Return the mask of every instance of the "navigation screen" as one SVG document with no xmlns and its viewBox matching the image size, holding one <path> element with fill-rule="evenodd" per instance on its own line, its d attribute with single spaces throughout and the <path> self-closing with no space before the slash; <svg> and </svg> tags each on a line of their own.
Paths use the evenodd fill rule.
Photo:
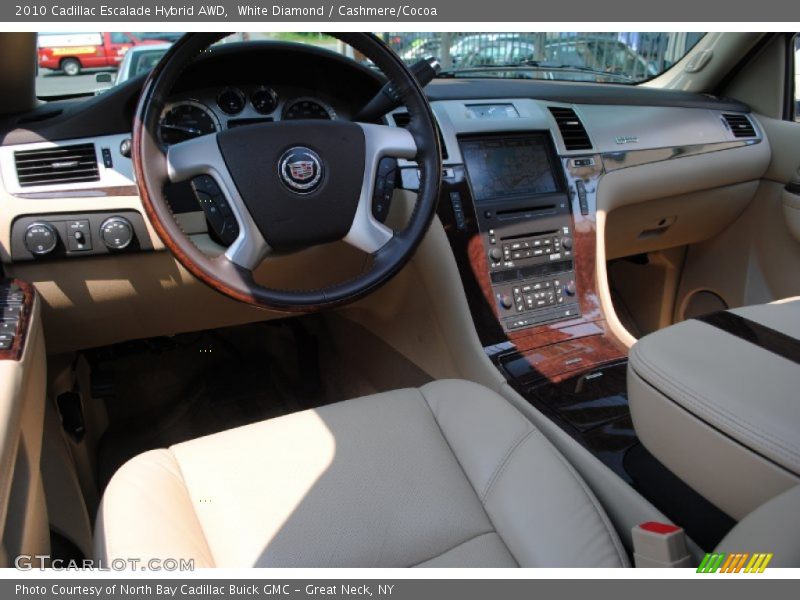
<svg viewBox="0 0 800 600">
<path fill-rule="evenodd" d="M 520 195 L 532 195 L 557 192 L 558 187 L 552 171 L 545 136 L 538 135 L 522 137 L 472 139 L 461 140 L 461 150 L 476 202 Z"/>
</svg>

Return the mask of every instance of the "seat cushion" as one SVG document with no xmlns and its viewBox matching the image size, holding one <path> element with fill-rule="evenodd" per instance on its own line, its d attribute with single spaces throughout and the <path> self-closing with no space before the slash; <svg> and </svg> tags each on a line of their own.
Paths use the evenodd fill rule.
<svg viewBox="0 0 800 600">
<path fill-rule="evenodd" d="M 631 348 L 628 375 L 628 391 L 634 425 L 642 442 L 656 457 L 687 483 L 724 511 L 737 520 L 773 497 L 800 483 L 800 367 L 785 350 L 800 343 L 800 299 L 788 299 L 777 303 L 750 306 L 678 323 L 642 338 Z"/>
<path fill-rule="evenodd" d="M 554 566 L 626 566 L 626 555 L 601 506 L 573 469 L 531 423 L 504 399 L 484 387 L 464 381 L 438 381 L 422 387 L 377 394 L 253 424 L 137 456 L 118 470 L 106 489 L 97 520 L 96 545 L 99 558 L 192 558 L 196 567 L 265 567 Z"/>
</svg>

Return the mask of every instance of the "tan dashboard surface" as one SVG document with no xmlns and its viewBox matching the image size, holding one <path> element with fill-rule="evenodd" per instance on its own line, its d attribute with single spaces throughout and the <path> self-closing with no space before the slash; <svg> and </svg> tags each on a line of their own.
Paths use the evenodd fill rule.
<svg viewBox="0 0 800 600">
<path fill-rule="evenodd" d="M 164 335 L 282 317 L 287 315 L 254 308 L 229 299 L 205 286 L 186 271 L 166 250 L 145 218 L 151 241 L 156 251 L 38 262 L 19 262 L 10 264 L 10 233 L 13 220 L 23 215 L 96 211 L 109 212 L 124 209 L 143 211 L 138 196 L 41 199 L 23 199 L 1 192 L 3 209 L 0 213 L 0 254 L 9 275 L 34 283 L 42 300 L 42 312 L 49 353 L 53 354 L 151 336 Z M 343 242 L 314 248 L 289 256 L 268 258 L 260 268 L 256 276 L 260 282 L 283 289 L 306 289 L 330 284 L 354 276 L 365 268 L 367 257 Z"/>
</svg>

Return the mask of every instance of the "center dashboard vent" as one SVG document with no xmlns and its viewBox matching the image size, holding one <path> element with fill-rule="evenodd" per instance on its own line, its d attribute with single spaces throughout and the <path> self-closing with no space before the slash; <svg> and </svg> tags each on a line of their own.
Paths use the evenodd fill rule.
<svg viewBox="0 0 800 600">
<path fill-rule="evenodd" d="M 592 149 L 592 145 L 588 135 L 581 121 L 573 109 L 561 107 L 548 107 L 556 122 L 564 142 L 565 149 L 569 151 L 574 150 L 587 150 Z"/>
<path fill-rule="evenodd" d="M 406 128 L 410 125 L 410 116 L 408 112 L 396 112 L 391 114 L 397 127 Z M 441 130 L 436 123 L 442 154 L 442 158 L 447 160 L 448 156 L 447 150 Z"/>
<path fill-rule="evenodd" d="M 13 152 L 19 185 L 25 187 L 43 185 L 51 185 L 98 181 L 100 179 L 98 163 L 94 144 L 90 143 L 71 145 Z"/>
<path fill-rule="evenodd" d="M 748 117 L 743 114 L 721 114 L 728 127 L 736 138 L 751 137 L 756 137 L 756 132 L 754 126 Z"/>
</svg>

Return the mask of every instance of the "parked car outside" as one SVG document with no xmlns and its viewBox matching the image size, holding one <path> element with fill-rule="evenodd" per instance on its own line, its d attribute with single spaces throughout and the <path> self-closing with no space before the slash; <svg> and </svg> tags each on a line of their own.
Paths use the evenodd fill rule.
<svg viewBox="0 0 800 600">
<path fill-rule="evenodd" d="M 121 62 L 126 52 L 131 48 L 138 45 L 160 43 L 155 40 L 144 40 L 132 33 L 124 32 L 89 32 L 87 33 L 56 33 L 40 34 L 38 38 L 38 64 L 40 68 L 59 70 L 69 76 L 79 75 L 83 69 L 90 68 L 117 67 Z"/>
<path fill-rule="evenodd" d="M 131 48 L 125 55 L 117 73 L 114 85 L 119 85 L 132 78 L 143 73 L 149 72 L 159 61 L 171 46 L 171 44 L 146 44 Z"/>
</svg>

